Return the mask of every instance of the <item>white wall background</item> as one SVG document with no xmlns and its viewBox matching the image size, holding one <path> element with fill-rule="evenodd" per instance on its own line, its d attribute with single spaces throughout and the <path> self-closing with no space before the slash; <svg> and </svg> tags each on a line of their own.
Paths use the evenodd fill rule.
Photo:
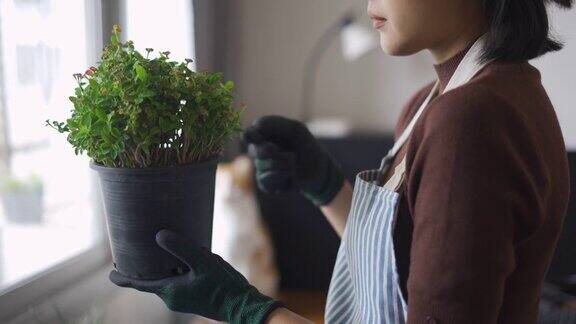
<svg viewBox="0 0 576 324">
<path fill-rule="evenodd" d="M 257 117 L 266 114 L 280 114 L 290 117 L 297 117 L 299 111 L 302 71 L 307 54 L 323 31 L 344 12 L 353 7 L 361 15 L 364 26 L 371 27 L 365 12 L 366 1 L 348 0 L 299 0 L 281 1 L 259 0 L 233 0 L 228 11 L 220 16 L 227 25 L 226 54 L 224 69 L 228 77 L 236 81 L 239 97 L 249 105 L 243 120 L 248 125 Z M 340 45 L 337 41 L 330 49 L 321 67 L 318 75 L 315 106 L 316 117 L 344 117 L 363 130 L 391 131 L 405 102 L 415 91 L 435 77 L 431 59 L 427 53 L 402 58 L 390 57 L 379 51 L 374 51 L 357 62 L 346 63 L 340 53 Z M 552 9 L 552 18 L 556 31 L 567 44 L 563 52 L 551 54 L 536 62 L 543 75 L 543 82 L 548 91 L 557 110 L 569 148 L 576 149 L 576 82 L 574 77 L 576 70 L 576 10 L 566 12 Z"/>
<path fill-rule="evenodd" d="M 555 53 L 551 53 L 533 62 L 540 70 L 542 75 L 542 81 L 555 107 L 562 129 L 567 147 L 571 150 L 576 150 L 576 39 L 576 9 L 565 11 L 554 8 L 551 12 L 551 19 L 554 32 L 560 40 L 564 41 L 565 47 L 562 51 Z"/>
<path fill-rule="evenodd" d="M 365 1 L 339 0 L 300 0 L 280 1 L 258 0 L 233 0 L 226 20 L 228 24 L 228 49 L 224 68 L 228 77 L 236 81 L 240 98 L 249 104 L 244 119 L 249 124 L 255 117 L 265 114 L 280 114 L 290 117 L 298 117 L 303 68 L 306 57 L 319 36 L 346 11 L 354 7 L 362 16 L 362 23 L 370 29 L 370 22 L 365 13 Z M 412 93 L 433 77 L 433 70 L 427 59 L 427 55 L 419 55 L 406 59 L 388 57 L 380 51 L 374 51 L 356 62 L 346 63 L 341 55 L 339 42 L 335 42 L 329 50 L 320 68 L 317 83 L 315 106 L 316 117 L 338 116 L 345 117 L 364 129 L 391 130 L 403 104 Z"/>
</svg>

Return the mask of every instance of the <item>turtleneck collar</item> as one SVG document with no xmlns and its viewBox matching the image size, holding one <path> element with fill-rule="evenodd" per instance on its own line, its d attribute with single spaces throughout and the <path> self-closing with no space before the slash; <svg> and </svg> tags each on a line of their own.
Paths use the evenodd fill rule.
<svg viewBox="0 0 576 324">
<path fill-rule="evenodd" d="M 466 48 L 460 52 L 456 54 L 447 60 L 439 64 L 434 65 L 440 84 L 440 91 L 443 92 L 457 68 L 460 63 L 468 51 L 471 47 L 471 45 Z"/>
</svg>

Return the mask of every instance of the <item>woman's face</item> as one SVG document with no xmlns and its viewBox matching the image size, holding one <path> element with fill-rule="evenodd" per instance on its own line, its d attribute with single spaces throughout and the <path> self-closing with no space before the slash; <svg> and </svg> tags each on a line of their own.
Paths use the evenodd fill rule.
<svg viewBox="0 0 576 324">
<path fill-rule="evenodd" d="M 410 55 L 425 49 L 440 50 L 472 30 L 477 31 L 481 13 L 481 1 L 471 0 L 369 0 L 368 7 L 368 13 L 372 20 L 374 27 L 379 31 L 382 49 L 390 55 Z"/>
</svg>

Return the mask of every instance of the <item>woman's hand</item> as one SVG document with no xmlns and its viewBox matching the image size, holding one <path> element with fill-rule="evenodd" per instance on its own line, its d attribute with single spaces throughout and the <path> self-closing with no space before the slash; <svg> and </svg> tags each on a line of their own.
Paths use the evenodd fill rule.
<svg viewBox="0 0 576 324">
<path fill-rule="evenodd" d="M 140 291 L 154 293 L 162 299 L 170 310 L 187 313 L 192 313 L 216 320 L 234 323 L 260 323 L 264 321 L 270 312 L 283 305 L 282 303 L 262 294 L 253 286 L 238 272 L 218 255 L 212 253 L 205 248 L 196 246 L 178 234 L 167 230 L 162 230 L 156 234 L 156 241 L 159 246 L 185 263 L 192 270 L 184 274 L 157 280 L 143 280 L 126 277 L 114 270 L 110 274 L 109 279 L 117 285 L 123 287 L 130 287 Z"/>
<path fill-rule="evenodd" d="M 257 186 L 263 191 L 269 193 L 277 193 L 294 190 L 298 190 L 315 205 L 321 206 L 330 202 L 343 186 L 344 179 L 341 169 L 317 141 L 304 124 L 298 121 L 278 116 L 265 116 L 260 118 L 244 132 L 244 140 L 248 145 L 249 154 L 255 159 Z"/>
</svg>

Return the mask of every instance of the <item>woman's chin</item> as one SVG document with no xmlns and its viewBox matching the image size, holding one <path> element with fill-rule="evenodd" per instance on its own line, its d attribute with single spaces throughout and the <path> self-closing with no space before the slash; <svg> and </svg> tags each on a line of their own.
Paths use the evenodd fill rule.
<svg viewBox="0 0 576 324">
<path fill-rule="evenodd" d="M 406 42 L 397 37 L 395 37 L 384 31 L 380 31 L 380 45 L 383 51 L 387 54 L 393 56 L 404 56 L 411 55 L 417 52 L 411 48 L 409 42 Z"/>
</svg>

